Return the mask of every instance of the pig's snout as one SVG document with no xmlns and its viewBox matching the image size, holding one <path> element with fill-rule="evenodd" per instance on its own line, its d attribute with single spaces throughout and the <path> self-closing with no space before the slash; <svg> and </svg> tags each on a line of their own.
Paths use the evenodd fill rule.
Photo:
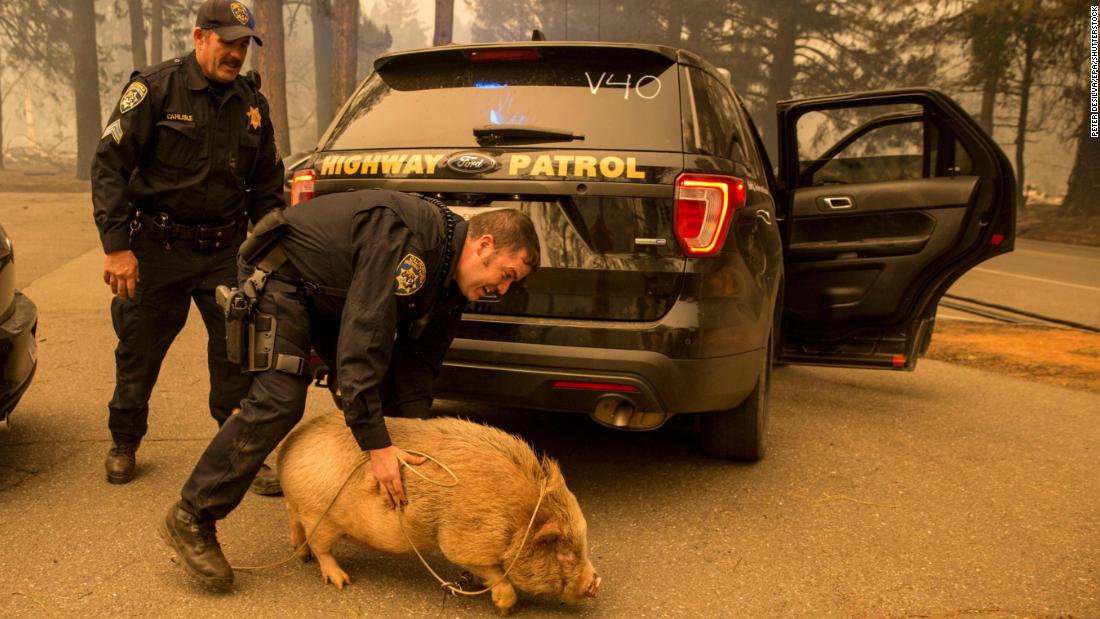
<svg viewBox="0 0 1100 619">
<path fill-rule="evenodd" d="M 584 594 L 588 597 L 596 597 L 599 591 L 602 580 L 598 574 L 594 574 L 591 582 L 588 588 Z"/>
</svg>

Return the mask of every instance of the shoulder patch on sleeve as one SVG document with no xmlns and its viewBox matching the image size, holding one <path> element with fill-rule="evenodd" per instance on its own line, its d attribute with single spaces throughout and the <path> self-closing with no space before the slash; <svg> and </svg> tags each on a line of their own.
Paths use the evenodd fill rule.
<svg viewBox="0 0 1100 619">
<path fill-rule="evenodd" d="M 396 271 L 394 289 L 395 293 L 399 296 L 408 296 L 417 292 L 424 284 L 426 277 L 426 267 L 422 259 L 410 252 L 403 258 Z"/>
<path fill-rule="evenodd" d="M 121 97 L 119 104 L 120 113 L 124 114 L 138 106 L 146 97 L 148 90 L 145 84 L 137 81 L 133 81 Z"/>
</svg>

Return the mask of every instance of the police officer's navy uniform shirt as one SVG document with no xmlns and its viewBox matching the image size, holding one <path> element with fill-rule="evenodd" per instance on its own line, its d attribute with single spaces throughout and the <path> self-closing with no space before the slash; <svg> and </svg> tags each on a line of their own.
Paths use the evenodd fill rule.
<svg viewBox="0 0 1100 619">
<path fill-rule="evenodd" d="M 221 85 L 206 78 L 192 53 L 182 58 L 173 59 L 133 74 L 100 139 L 92 169 L 94 214 L 105 253 L 128 249 L 131 205 L 147 214 L 166 212 L 175 224 L 226 224 L 246 214 L 255 222 L 272 208 L 282 207 L 283 167 L 276 148 L 266 100 L 246 77 L 238 76 L 232 83 Z"/>
<path fill-rule="evenodd" d="M 340 324 L 336 348 L 337 377 L 347 422 L 361 449 L 377 449 L 391 445 L 382 415 L 425 416 L 431 403 L 431 387 L 449 347 L 466 301 L 452 279 L 466 237 L 467 223 L 461 220 L 455 227 L 450 264 L 443 264 L 445 247 L 435 206 L 402 192 L 371 190 L 320 196 L 286 212 L 289 229 L 280 242 L 290 262 L 306 282 L 348 290 L 346 299 L 314 295 L 314 306 L 320 320 Z M 410 325 L 430 311 L 431 315 L 425 331 L 416 338 L 409 335 Z"/>
</svg>

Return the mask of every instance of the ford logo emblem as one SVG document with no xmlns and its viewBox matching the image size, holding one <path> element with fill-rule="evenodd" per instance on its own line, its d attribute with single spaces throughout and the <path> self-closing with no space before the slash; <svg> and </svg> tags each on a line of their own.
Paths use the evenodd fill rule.
<svg viewBox="0 0 1100 619">
<path fill-rule="evenodd" d="M 468 152 L 453 155 L 449 158 L 446 164 L 448 168 L 454 171 L 467 174 L 475 174 L 493 171 L 497 168 L 498 164 L 494 159 L 488 156 L 477 153 Z"/>
</svg>

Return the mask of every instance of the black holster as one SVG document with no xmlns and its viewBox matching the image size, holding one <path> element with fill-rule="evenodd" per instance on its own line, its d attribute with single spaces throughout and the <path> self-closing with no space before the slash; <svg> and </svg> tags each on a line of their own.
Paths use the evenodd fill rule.
<svg viewBox="0 0 1100 619">
<path fill-rule="evenodd" d="M 224 313 L 226 325 L 226 346 L 227 358 L 231 363 L 242 365 L 249 355 L 249 341 L 252 321 L 251 317 L 253 304 L 242 291 L 235 287 L 221 285 L 216 288 L 216 300 Z"/>
</svg>

